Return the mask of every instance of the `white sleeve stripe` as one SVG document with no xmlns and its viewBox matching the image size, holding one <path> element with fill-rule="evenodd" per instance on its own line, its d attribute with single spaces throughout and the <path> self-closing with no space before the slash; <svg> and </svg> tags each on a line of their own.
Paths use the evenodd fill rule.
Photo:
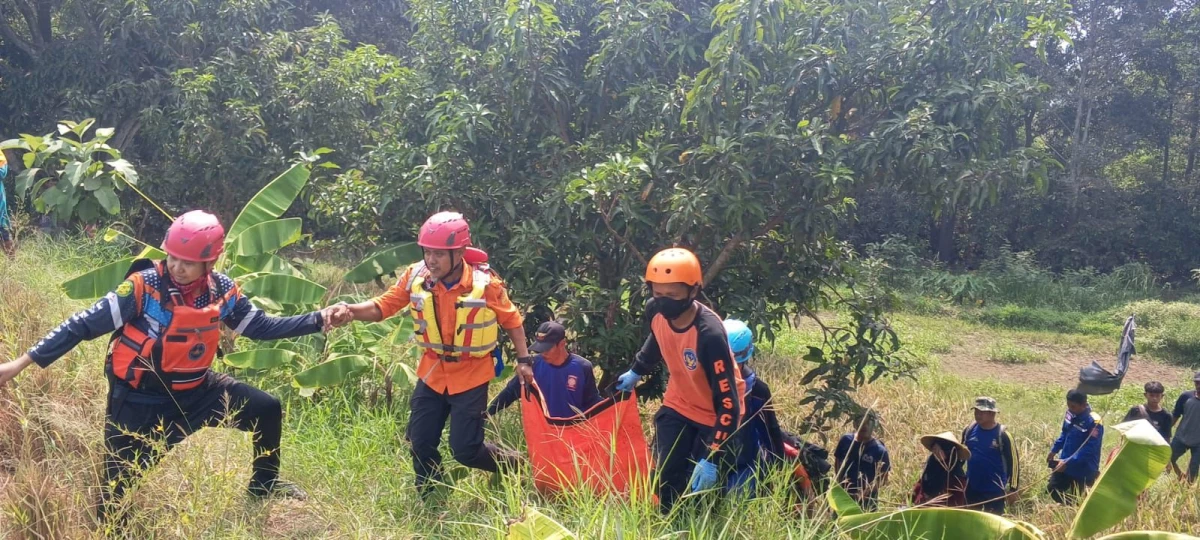
<svg viewBox="0 0 1200 540">
<path fill-rule="evenodd" d="M 107 302 L 114 326 L 114 329 L 119 329 L 124 325 L 118 298 L 115 293 L 109 292 L 104 298 Z"/>
<path fill-rule="evenodd" d="M 234 332 L 239 335 L 243 333 L 250 323 L 253 320 L 260 314 L 260 310 L 255 305 L 251 304 L 251 309 L 243 319 Z"/>
</svg>

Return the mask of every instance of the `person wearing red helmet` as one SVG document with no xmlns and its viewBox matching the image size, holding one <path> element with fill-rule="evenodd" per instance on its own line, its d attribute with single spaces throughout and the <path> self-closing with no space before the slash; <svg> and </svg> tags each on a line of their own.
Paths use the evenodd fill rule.
<svg viewBox="0 0 1200 540">
<path fill-rule="evenodd" d="M 721 317 L 696 300 L 703 285 L 701 267 L 696 255 L 685 249 L 674 248 L 660 251 L 648 263 L 645 280 L 653 297 L 647 306 L 646 317 L 650 322 L 651 332 L 629 371 L 619 376 L 616 390 L 631 391 L 639 380 L 665 362 L 669 376 L 663 404 L 654 417 L 656 432 L 656 459 L 659 480 L 658 495 L 663 513 L 667 513 L 686 490 L 703 491 L 719 486 L 719 476 L 731 473 L 740 442 L 734 434 L 740 423 L 744 405 L 745 383 L 730 347 Z"/>
<path fill-rule="evenodd" d="M 429 218 L 420 229 L 417 242 L 424 250 L 423 260 L 408 267 L 393 287 L 377 298 L 349 306 L 348 318 L 336 317 L 334 326 L 354 320 L 375 322 L 393 316 L 407 306 L 414 321 L 416 343 L 424 350 L 417 369 L 418 382 L 410 401 L 410 412 L 406 434 L 410 442 L 418 490 L 424 496 L 430 492 L 442 474 L 439 444 L 448 419 L 450 424 L 449 443 L 455 460 L 466 466 L 491 472 L 498 472 L 498 462 L 513 463 L 517 458 L 484 441 L 485 412 L 488 395 L 488 383 L 496 375 L 491 355 L 497 345 L 498 329 L 503 328 L 512 340 L 518 356 L 517 374 L 528 384 L 532 379 L 532 359 L 527 348 L 522 315 L 510 300 L 502 280 L 487 265 L 471 264 L 469 257 L 479 257 L 479 253 L 467 253 L 471 243 L 469 225 L 461 213 L 441 212 Z"/>
<path fill-rule="evenodd" d="M 34 362 L 44 369 L 82 342 L 111 333 L 105 369 L 109 384 L 105 429 L 106 458 L 98 515 L 103 521 L 133 481 L 137 470 L 144 470 L 160 457 L 159 439 L 169 448 L 199 429 L 229 420 L 237 429 L 254 432 L 253 472 L 248 490 L 251 496 L 305 498 L 301 488 L 278 478 L 283 407 L 277 398 L 210 368 L 219 347 L 219 323 L 250 339 L 273 340 L 321 332 L 333 317 L 336 308 L 290 317 L 272 317 L 256 308 L 229 277 L 212 270 L 224 248 L 225 231 L 216 217 L 203 211 L 191 211 L 173 220 L 161 247 L 167 254 L 166 261 L 136 261 L 125 281 L 88 309 L 71 317 L 17 359 L 0 365 L 0 387 Z"/>
</svg>

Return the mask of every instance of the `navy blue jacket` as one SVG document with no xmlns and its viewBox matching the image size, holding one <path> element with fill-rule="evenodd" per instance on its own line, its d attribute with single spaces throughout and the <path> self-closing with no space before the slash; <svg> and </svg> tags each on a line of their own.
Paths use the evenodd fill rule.
<svg viewBox="0 0 1200 540">
<path fill-rule="evenodd" d="M 1103 434 L 1104 429 L 1100 417 L 1089 408 L 1080 414 L 1074 415 L 1068 412 L 1063 421 L 1061 433 L 1052 446 L 1051 452 L 1059 455 L 1060 459 L 1068 462 L 1064 471 L 1069 477 L 1085 480 L 1093 480 L 1099 475 Z"/>
<path fill-rule="evenodd" d="M 132 282 L 127 280 L 114 291 L 109 293 L 87 309 L 74 315 L 53 330 L 27 352 L 35 363 L 44 368 L 71 350 L 81 342 L 110 334 L 123 325 L 135 325 L 148 335 L 157 336 L 160 329 L 168 327 L 171 321 L 171 313 L 165 309 L 147 293 L 142 300 L 140 310 L 136 298 L 131 292 L 134 288 Z M 301 336 L 322 331 L 322 318 L 318 312 L 289 317 L 273 317 L 261 311 L 244 295 L 237 291 L 237 286 L 231 278 L 215 272 L 212 276 L 217 290 L 199 294 L 194 303 L 196 308 L 206 307 L 215 298 L 222 298 L 231 290 L 235 291 L 233 300 L 223 306 L 220 315 L 222 323 L 237 333 L 254 340 L 270 340 Z M 155 286 L 160 278 L 155 268 L 142 271 L 145 284 Z"/>
</svg>

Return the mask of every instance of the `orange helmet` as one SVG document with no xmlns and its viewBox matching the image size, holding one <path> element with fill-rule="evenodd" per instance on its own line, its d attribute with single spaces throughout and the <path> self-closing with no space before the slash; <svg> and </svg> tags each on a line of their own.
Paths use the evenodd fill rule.
<svg viewBox="0 0 1200 540">
<path fill-rule="evenodd" d="M 649 283 L 682 283 L 692 286 L 701 285 L 703 280 L 701 266 L 699 260 L 691 251 L 681 248 L 671 248 L 659 252 L 650 260 L 645 273 L 645 281 Z"/>
</svg>

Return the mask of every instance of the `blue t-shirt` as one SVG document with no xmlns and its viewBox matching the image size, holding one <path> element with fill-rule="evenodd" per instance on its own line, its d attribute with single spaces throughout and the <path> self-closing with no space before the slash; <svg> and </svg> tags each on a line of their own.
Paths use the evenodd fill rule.
<svg viewBox="0 0 1200 540">
<path fill-rule="evenodd" d="M 1005 432 L 1003 442 L 1000 437 L 1001 431 L 999 423 L 990 429 L 985 429 L 977 424 L 973 424 L 964 431 L 964 445 L 970 450 L 971 456 L 967 463 L 968 491 L 990 498 L 1005 495 L 1008 488 L 1014 460 L 1012 438 Z"/>
<path fill-rule="evenodd" d="M 839 441 L 835 451 L 835 457 L 841 464 L 838 477 L 839 482 L 853 495 L 857 492 L 865 491 L 867 486 L 874 483 L 878 475 L 890 471 L 890 458 L 887 450 L 882 442 L 874 438 L 864 444 L 856 440 L 854 434 L 845 434 Z M 873 486 L 869 492 L 873 495 L 877 490 L 877 486 Z"/>
<path fill-rule="evenodd" d="M 580 356 L 571 354 L 563 364 L 556 366 L 549 363 L 540 355 L 536 356 L 532 367 L 535 380 L 543 395 L 548 413 L 554 417 L 567 418 L 575 416 L 580 412 L 585 411 L 600 401 L 592 364 Z M 488 407 L 488 414 L 492 415 L 512 404 L 520 397 L 520 382 L 519 377 L 514 376 Z"/>
</svg>

